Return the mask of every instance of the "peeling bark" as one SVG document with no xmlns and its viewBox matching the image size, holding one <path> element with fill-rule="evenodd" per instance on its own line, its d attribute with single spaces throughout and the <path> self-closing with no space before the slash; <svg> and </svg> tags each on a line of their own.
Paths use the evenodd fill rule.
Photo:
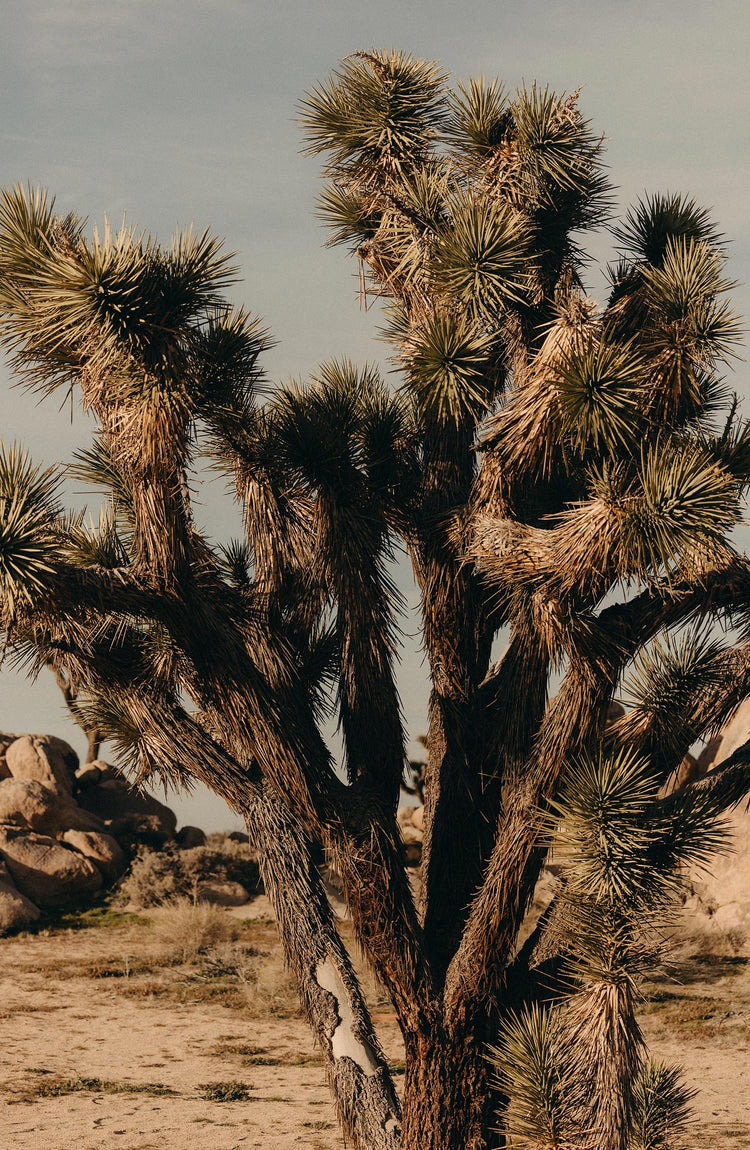
<svg viewBox="0 0 750 1150">
<path fill-rule="evenodd" d="M 274 907 L 286 960 L 296 976 L 300 996 L 311 1028 L 324 1057 L 326 1072 L 342 1126 L 356 1150 L 398 1150 L 401 1130 L 401 1111 L 386 1060 L 371 1023 L 370 1017 L 347 952 L 336 929 L 321 878 L 311 858 L 309 845 L 299 824 L 279 799 L 267 791 L 262 801 L 244 810 L 249 836 L 260 853 L 262 878 Z"/>
</svg>

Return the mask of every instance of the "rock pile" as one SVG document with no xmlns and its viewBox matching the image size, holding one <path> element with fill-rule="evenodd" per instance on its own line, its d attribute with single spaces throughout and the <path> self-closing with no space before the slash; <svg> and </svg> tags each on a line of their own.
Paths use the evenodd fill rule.
<svg viewBox="0 0 750 1150">
<path fill-rule="evenodd" d="M 152 797 L 134 791 L 121 774 L 101 760 L 79 768 L 78 756 L 68 744 L 50 735 L 5 735 L 0 735 L 0 935 L 38 920 L 41 910 L 64 903 L 113 883 L 124 871 L 135 848 L 141 844 L 158 848 L 175 840 L 176 819 L 172 811 Z"/>
<path fill-rule="evenodd" d="M 423 822 L 424 806 L 401 806 L 397 813 L 397 819 L 404 844 L 406 865 L 410 867 L 419 866 L 421 862 L 423 833 Z"/>
<path fill-rule="evenodd" d="M 728 850 L 712 858 L 708 869 L 696 873 L 691 880 L 693 895 L 686 904 L 690 932 L 696 943 L 711 951 L 721 950 L 750 955 L 750 809 L 746 798 L 722 819 L 729 827 Z M 734 717 L 717 738 L 708 744 L 698 760 L 699 776 L 725 760 L 750 738 L 750 698 L 740 706 Z"/>
</svg>

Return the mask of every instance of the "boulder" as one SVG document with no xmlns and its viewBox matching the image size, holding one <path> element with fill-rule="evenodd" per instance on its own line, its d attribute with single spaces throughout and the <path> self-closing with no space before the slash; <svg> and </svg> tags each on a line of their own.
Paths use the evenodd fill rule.
<svg viewBox="0 0 750 1150">
<path fill-rule="evenodd" d="M 423 830 L 424 806 L 421 805 L 414 808 L 411 820 L 412 826 L 422 833 Z"/>
<path fill-rule="evenodd" d="M 228 834 L 228 839 L 234 842 L 245 844 L 249 844 L 249 837 L 246 833 L 238 831 L 233 831 Z"/>
<path fill-rule="evenodd" d="M 12 931 L 21 929 L 40 918 L 40 912 L 37 906 L 17 889 L 5 864 L 0 861 L 0 936 L 7 934 Z"/>
<path fill-rule="evenodd" d="M 676 771 L 672 772 L 659 792 L 660 797 L 668 795 L 701 777 L 706 772 L 701 770 L 698 760 L 691 754 L 687 752 Z"/>
<path fill-rule="evenodd" d="M 16 740 L 17 736 L 12 734 L 0 733 L 0 780 L 10 777 L 10 772 L 6 762 L 6 754 L 8 746 Z"/>
<path fill-rule="evenodd" d="M 701 777 L 709 770 L 715 759 L 722 741 L 722 735 L 721 733 L 708 741 L 699 754 L 697 761 Z"/>
<path fill-rule="evenodd" d="M 60 796 L 35 779 L 17 778 L 11 777 L 0 780 L 0 825 L 8 825 L 33 830 L 53 832 L 58 829 L 57 812 Z"/>
<path fill-rule="evenodd" d="M 750 737 L 750 699 L 746 699 L 740 706 L 734 716 L 721 732 L 720 742 L 709 768 L 722 762 L 747 741 Z"/>
<path fill-rule="evenodd" d="M 102 884 L 102 874 L 88 858 L 45 835 L 11 828 L 0 828 L 0 853 L 19 891 L 40 906 L 50 906 L 98 889 Z"/>
<path fill-rule="evenodd" d="M 65 829 L 100 830 L 104 827 L 100 821 L 77 806 L 71 796 L 55 792 L 36 780 L 11 777 L 0 781 L 0 825 L 8 825 L 53 834 Z"/>
<path fill-rule="evenodd" d="M 624 716 L 626 712 L 624 707 L 618 702 L 613 700 L 609 702 L 605 721 L 607 725 L 616 722 Z"/>
<path fill-rule="evenodd" d="M 101 782 L 103 777 L 101 769 L 96 763 L 86 763 L 77 770 L 75 774 L 75 790 L 80 791 L 85 790 Z"/>
<path fill-rule="evenodd" d="M 188 825 L 181 828 L 177 834 L 177 842 L 180 849 L 187 850 L 206 845 L 207 839 L 206 835 L 200 828 Z"/>
<path fill-rule="evenodd" d="M 83 791 L 79 796 L 79 806 L 95 816 L 103 822 L 111 834 L 128 842 L 139 843 L 157 848 L 174 839 L 177 820 L 173 812 L 149 794 L 135 790 L 123 779 L 108 779 Z"/>
<path fill-rule="evenodd" d="M 226 881 L 204 881 L 198 884 L 196 891 L 197 901 L 205 902 L 220 906 L 230 907 L 243 905 L 250 900 L 250 895 L 244 886 L 238 882 Z"/>
<path fill-rule="evenodd" d="M 92 861 L 108 881 L 114 881 L 126 870 L 127 861 L 124 853 L 114 837 L 104 832 L 71 829 L 62 834 L 62 842 Z"/>
<path fill-rule="evenodd" d="M 8 746 L 6 753 L 6 764 L 10 775 L 16 778 L 36 780 L 60 795 L 72 795 L 74 773 L 78 766 L 78 758 L 75 752 L 68 744 L 53 736 L 45 735 L 25 735 L 17 738 Z"/>
<path fill-rule="evenodd" d="M 725 813 L 722 819 L 729 827 L 728 852 L 715 855 L 710 862 L 709 869 L 694 872 L 690 879 L 694 895 L 688 902 L 686 909 L 690 916 L 689 923 L 696 936 L 714 949 L 718 947 L 750 953 L 750 812 L 746 798 L 735 809 Z M 718 739 L 708 744 L 698 761 L 698 768 L 702 773 L 724 761 L 750 738 L 750 699 L 743 702 L 732 720 L 725 726 Z"/>
</svg>

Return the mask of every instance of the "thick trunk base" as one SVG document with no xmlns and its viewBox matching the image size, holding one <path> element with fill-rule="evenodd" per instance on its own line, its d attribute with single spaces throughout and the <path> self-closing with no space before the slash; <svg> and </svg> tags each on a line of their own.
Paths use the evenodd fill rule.
<svg viewBox="0 0 750 1150">
<path fill-rule="evenodd" d="M 483 1045 L 470 1036 L 456 1038 L 438 1030 L 437 1034 L 406 1037 L 406 1070 L 400 1150 L 487 1150 L 498 1145 L 498 1136 L 494 1131 L 498 1124 L 494 1110 L 496 1101 L 490 1082 L 491 1068 L 483 1054 Z"/>
</svg>

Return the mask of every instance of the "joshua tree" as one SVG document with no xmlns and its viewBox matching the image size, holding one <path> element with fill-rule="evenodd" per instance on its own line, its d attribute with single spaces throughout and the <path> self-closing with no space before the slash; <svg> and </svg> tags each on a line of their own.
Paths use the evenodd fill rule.
<svg viewBox="0 0 750 1150">
<path fill-rule="evenodd" d="M 58 508 L 55 472 L 36 469 L 16 450 L 0 466 L 0 574 L 6 647 L 33 667 L 50 664 L 76 685 L 78 715 L 115 742 L 137 780 L 204 781 L 241 813 L 259 850 L 284 949 L 323 1055 L 342 1123 L 359 1150 L 486 1150 L 501 1126 L 534 1146 L 653 1147 L 686 1102 L 674 1070 L 648 1064 L 634 1013 L 635 989 L 688 863 L 702 860 L 718 843 L 717 817 L 750 789 L 748 748 L 682 791 L 658 797 L 693 741 L 720 725 L 750 690 L 748 644 L 722 645 L 706 629 L 729 611 L 742 624 L 750 604 L 750 566 L 728 541 L 750 473 L 750 435 L 726 399 L 719 372 L 739 334 L 727 302 L 723 246 L 706 212 L 678 194 L 644 199 L 614 231 L 621 255 L 602 308 L 582 288 L 583 235 L 609 218 L 600 142 L 580 114 L 577 99 L 534 86 L 510 96 L 480 79 L 449 93 L 439 68 L 395 52 L 351 56 L 301 107 L 310 152 L 328 154 L 322 216 L 359 260 L 363 298 L 383 301 L 398 380 L 388 388 L 376 369 L 333 360 L 305 383 L 257 400 L 266 335 L 256 320 L 223 300 L 233 272 L 211 236 L 180 235 L 168 251 L 131 230 L 86 236 L 81 219 L 58 216 L 43 193 L 7 192 L 0 207 L 0 304 L 3 338 L 23 379 L 44 392 L 74 388 L 101 428 L 94 447 L 78 455 L 77 475 L 104 487 L 109 499 L 97 530 Z M 422 898 L 416 906 L 405 873 L 396 817 L 405 742 L 395 678 L 400 602 L 390 565 L 397 542 L 407 550 L 421 594 L 423 638 L 431 675 Z M 321 845 L 339 871 L 359 944 L 393 1001 L 407 1051 L 402 1110 L 315 865 Z M 191 519 L 191 489 L 199 449 L 231 477 L 244 514 L 245 539 L 213 548 Z M 518 935 L 550 848 L 562 867 L 558 894 L 522 947 Z M 319 720 L 336 706 L 345 744 L 345 781 L 334 772 Z M 612 697 L 625 692 L 631 706 L 622 719 L 605 723 Z M 499 1077 L 487 1059 L 488 1043 L 498 1048 Z"/>
</svg>

